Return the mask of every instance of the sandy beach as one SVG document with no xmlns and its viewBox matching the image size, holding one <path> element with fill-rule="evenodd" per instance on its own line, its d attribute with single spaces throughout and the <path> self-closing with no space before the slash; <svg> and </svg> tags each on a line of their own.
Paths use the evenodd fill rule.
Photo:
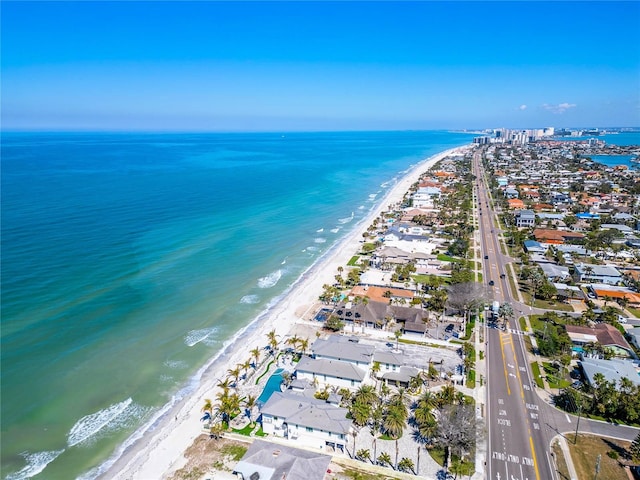
<svg viewBox="0 0 640 480">
<path fill-rule="evenodd" d="M 121 456 L 98 478 L 123 479 L 159 479 L 181 467 L 185 461 L 183 453 L 201 433 L 201 408 L 205 398 L 214 399 L 217 392 L 216 382 L 225 377 L 227 370 L 248 359 L 250 350 L 267 345 L 267 333 L 274 329 L 281 339 L 285 338 L 300 319 L 314 313 L 323 284 L 332 283 L 338 267 L 346 265 L 352 255 L 359 250 L 363 232 L 379 214 L 398 202 L 427 169 L 443 158 L 466 148 L 459 147 L 445 151 L 426 159 L 415 166 L 395 185 L 365 219 L 358 223 L 347 236 L 329 250 L 307 271 L 295 283 L 286 296 L 263 317 L 247 327 L 202 373 L 197 390 L 168 410 L 162 412 L 144 434 L 134 434 Z M 133 441 L 136 436 L 141 437 Z"/>
</svg>

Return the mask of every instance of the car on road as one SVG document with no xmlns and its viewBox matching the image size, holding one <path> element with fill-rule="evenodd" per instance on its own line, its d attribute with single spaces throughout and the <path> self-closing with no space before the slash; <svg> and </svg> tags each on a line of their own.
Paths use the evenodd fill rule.
<svg viewBox="0 0 640 480">
<path fill-rule="evenodd" d="M 446 328 L 445 327 L 445 332 L 449 332 L 453 331 L 454 327 L 455 328 L 454 324 L 450 324 L 452 323 L 448 324 Z"/>
<path fill-rule="evenodd" d="M 489 255 L 485 255 L 484 258 L 486 260 L 488 260 L 489 257 L 487 256 Z"/>
<path fill-rule="evenodd" d="M 503 272 L 500 276 L 501 279 L 504 279 L 506 276 Z"/>
<path fill-rule="evenodd" d="M 496 283 L 492 280 L 490 280 L 489 283 L 490 286 L 492 286 Z"/>
</svg>

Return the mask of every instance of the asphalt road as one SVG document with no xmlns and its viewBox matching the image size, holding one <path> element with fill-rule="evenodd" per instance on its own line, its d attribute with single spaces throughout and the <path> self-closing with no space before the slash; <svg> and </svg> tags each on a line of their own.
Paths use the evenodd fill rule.
<svg viewBox="0 0 640 480">
<path fill-rule="evenodd" d="M 550 452 L 551 441 L 557 435 L 565 435 L 569 441 L 573 441 L 576 431 L 630 440 L 634 439 L 639 430 L 634 428 L 578 418 L 557 409 L 542 399 L 536 390 L 523 337 L 527 334 L 521 331 L 517 322 L 508 322 L 505 326 L 486 327 L 487 397 L 487 409 L 486 413 L 488 432 L 487 464 L 486 478 L 492 480 L 545 480 L 558 478 Z M 484 179 L 479 150 L 473 159 L 473 170 L 476 177 L 476 206 L 478 210 L 484 282 L 491 300 L 511 303 L 516 319 L 523 314 L 536 314 L 544 311 L 520 303 L 512 295 L 508 281 L 506 266 L 512 260 L 501 253 L 499 239 L 499 228 Z"/>
<path fill-rule="evenodd" d="M 526 354 L 520 333 L 515 325 L 507 325 L 505 329 L 488 327 L 485 337 L 487 341 L 486 355 L 487 367 L 487 423 L 488 427 L 487 478 L 493 480 L 537 480 L 554 478 L 552 464 L 547 456 L 547 443 L 541 427 L 542 422 L 540 401 L 533 387 Z M 474 156 L 474 172 L 477 178 L 476 190 L 484 281 L 490 298 L 501 303 L 512 302 L 507 276 L 506 263 L 510 260 L 502 255 L 499 242 L 499 230 L 482 173 L 480 152 Z"/>
</svg>

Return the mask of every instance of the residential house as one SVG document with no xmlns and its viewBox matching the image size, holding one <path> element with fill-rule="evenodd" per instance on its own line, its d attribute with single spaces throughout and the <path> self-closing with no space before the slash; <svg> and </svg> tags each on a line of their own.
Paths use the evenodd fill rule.
<svg viewBox="0 0 640 480">
<path fill-rule="evenodd" d="M 284 392 L 274 392 L 265 405 L 261 408 L 261 424 L 264 432 L 279 437 L 294 440 L 298 444 L 330 451 L 344 451 L 352 426 L 352 422 L 346 418 L 348 410 L 328 403 L 323 400 L 308 397 L 289 391 Z"/>
<path fill-rule="evenodd" d="M 640 376 L 637 371 L 632 362 L 628 360 L 614 359 L 608 360 L 592 358 L 583 358 L 579 363 L 585 378 L 589 384 L 593 384 L 595 375 L 598 373 L 602 374 L 607 381 L 613 381 L 619 388 L 621 379 L 626 378 L 636 385 L 640 385 Z"/>
<path fill-rule="evenodd" d="M 640 349 L 640 327 L 635 327 L 637 328 L 631 328 L 626 331 L 626 335 L 628 336 L 629 340 L 636 348 Z"/>
<path fill-rule="evenodd" d="M 368 377 L 368 368 L 364 369 L 348 361 L 333 360 L 322 358 L 302 357 L 295 367 L 295 371 L 298 378 L 311 381 L 319 385 L 328 385 L 340 388 L 346 388 L 355 389 L 359 388 Z"/>
<path fill-rule="evenodd" d="M 566 267 L 550 263 L 543 263 L 539 265 L 544 273 L 545 277 L 551 282 L 558 281 L 562 281 L 570 278 L 570 275 L 568 267 Z"/>
<path fill-rule="evenodd" d="M 526 240 L 522 243 L 524 243 L 524 247 L 527 252 L 532 253 L 538 253 L 542 254 L 546 253 L 547 249 L 547 247 L 543 245 L 539 242 L 532 240 Z"/>
<path fill-rule="evenodd" d="M 622 275 L 615 266 L 611 265 L 579 264 L 574 265 L 574 277 L 577 282 L 584 282 L 601 283 L 613 285 L 616 285 L 622 281 Z"/>
<path fill-rule="evenodd" d="M 368 369 L 372 361 L 373 354 L 375 349 L 373 345 L 362 344 L 357 337 L 351 336 L 335 335 L 331 335 L 326 339 L 319 338 L 311 345 L 311 356 L 316 359 L 336 360 L 348 362 L 356 366 L 364 369 Z"/>
<path fill-rule="evenodd" d="M 620 332 L 612 325 L 605 323 L 598 323 L 593 328 L 589 327 L 572 325 L 566 325 L 565 329 L 573 344 L 579 346 L 583 346 L 589 343 L 597 343 L 613 351 L 615 356 L 627 357 L 628 356 L 635 357 L 633 350 Z"/>
<path fill-rule="evenodd" d="M 324 480 L 328 478 L 327 472 L 331 461 L 331 456 L 280 444 L 276 444 L 256 438 L 249 446 L 246 452 L 232 470 L 236 480 Z M 218 473 L 214 476 L 218 479 Z"/>
<path fill-rule="evenodd" d="M 535 226 L 535 213 L 530 210 L 521 210 L 515 213 L 515 218 L 516 226 L 522 228 L 526 228 Z"/>
</svg>

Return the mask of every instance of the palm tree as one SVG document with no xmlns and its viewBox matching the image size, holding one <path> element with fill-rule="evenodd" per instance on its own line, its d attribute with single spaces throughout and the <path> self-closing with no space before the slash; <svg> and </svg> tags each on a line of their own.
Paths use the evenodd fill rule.
<svg viewBox="0 0 640 480">
<path fill-rule="evenodd" d="M 247 396 L 244 400 L 245 411 L 246 415 L 249 419 L 251 425 L 255 425 L 254 424 L 252 416 L 252 411 L 255 406 L 256 406 L 257 402 L 257 396 L 253 395 L 247 395 Z"/>
<path fill-rule="evenodd" d="M 204 398 L 204 404 L 202 408 L 201 409 L 202 412 L 207 412 L 211 413 L 213 408 L 213 405 L 211 399 L 206 398 L 205 400 Z"/>
<path fill-rule="evenodd" d="M 395 329 L 394 335 L 396 339 L 396 350 L 400 349 L 399 348 L 399 340 L 402 335 L 402 331 L 401 329 L 397 329 L 396 331 Z"/>
<path fill-rule="evenodd" d="M 422 395 L 418 400 L 416 407 L 414 410 L 414 416 L 419 425 L 420 424 L 425 423 L 435 418 L 433 412 L 433 410 L 437 407 L 438 403 L 437 397 L 433 393 L 429 391 L 425 391 Z"/>
<path fill-rule="evenodd" d="M 255 361 L 254 363 L 256 370 L 258 367 L 258 365 L 260 357 L 260 348 L 257 347 L 250 351 L 252 357 Z"/>
<path fill-rule="evenodd" d="M 374 387 L 370 385 L 363 385 L 358 388 L 354 394 L 353 399 L 353 403 L 364 403 L 370 405 L 375 405 L 378 401 L 378 396 Z"/>
<path fill-rule="evenodd" d="M 409 472 L 409 471 L 413 473 L 414 471 L 415 466 L 412 460 L 408 458 L 404 457 L 398 464 L 398 469 L 405 472 Z"/>
<path fill-rule="evenodd" d="M 228 377 L 223 380 L 219 380 L 217 384 L 217 387 L 222 388 L 226 393 L 231 387 L 231 381 L 229 377 Z"/>
<path fill-rule="evenodd" d="M 293 337 L 288 338 L 285 342 L 286 344 L 291 346 L 294 350 L 295 353 L 296 349 L 296 348 L 300 340 L 302 340 L 296 335 L 291 336 Z"/>
<path fill-rule="evenodd" d="M 381 429 L 383 416 L 383 412 L 382 405 L 378 405 L 378 407 L 373 410 L 371 414 L 371 423 L 370 432 L 373 437 L 373 445 L 374 453 L 373 457 L 376 458 L 377 448 L 377 440 L 381 434 Z"/>
<path fill-rule="evenodd" d="M 233 383 L 236 388 L 237 386 L 237 382 L 240 375 L 241 366 L 237 365 L 233 368 L 232 369 L 228 369 L 227 373 L 232 377 L 234 381 Z"/>
<path fill-rule="evenodd" d="M 375 386 L 377 389 L 378 379 L 377 375 L 380 371 L 381 367 L 380 362 L 374 361 L 374 362 L 371 368 L 372 375 L 375 381 Z"/>
<path fill-rule="evenodd" d="M 370 451 L 367 449 L 359 449 L 356 454 L 356 458 L 362 461 L 367 461 L 371 459 L 370 455 Z"/>
<path fill-rule="evenodd" d="M 392 460 L 388 453 L 384 453 L 380 454 L 377 458 L 377 463 L 382 466 L 387 465 L 391 465 L 392 461 Z"/>
<path fill-rule="evenodd" d="M 300 338 L 298 344 L 299 342 L 299 347 L 302 355 L 306 354 L 306 350 L 308 349 L 309 345 L 309 339 L 307 338 L 304 339 Z"/>
<path fill-rule="evenodd" d="M 395 463 L 397 469 L 398 457 L 398 440 L 402 434 L 406 423 L 407 417 L 406 407 L 402 404 L 394 404 L 387 407 L 383 421 L 383 428 L 395 441 L 396 454 Z"/>
<path fill-rule="evenodd" d="M 251 363 L 251 358 L 249 358 L 243 363 L 242 364 L 242 368 L 244 369 L 245 379 L 249 368 L 251 367 L 252 361 Z"/>
<path fill-rule="evenodd" d="M 269 345 L 271 348 L 272 353 L 274 356 L 277 352 L 277 348 L 278 344 L 277 335 L 275 330 L 272 330 L 266 334 L 268 339 Z"/>
</svg>

